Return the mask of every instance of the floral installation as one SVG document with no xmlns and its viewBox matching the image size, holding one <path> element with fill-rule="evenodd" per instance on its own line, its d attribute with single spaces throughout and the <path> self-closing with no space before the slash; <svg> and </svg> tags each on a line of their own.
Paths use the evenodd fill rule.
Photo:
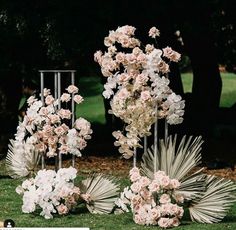
<svg viewBox="0 0 236 230">
<path fill-rule="evenodd" d="M 47 219 L 52 219 L 54 214 L 63 215 L 67 215 L 69 212 L 74 210 L 79 204 L 83 203 L 87 204 L 88 210 L 94 213 L 111 213 L 118 195 L 119 189 L 117 184 L 107 177 L 100 174 L 86 179 L 82 181 L 80 186 L 75 186 L 74 180 L 77 178 L 77 170 L 72 167 L 68 168 L 62 168 L 57 171 L 44 169 L 39 171 L 34 178 L 26 179 L 21 185 L 16 188 L 16 192 L 23 197 L 22 213 L 32 213 L 38 210 L 41 210 L 40 215 Z M 94 203 L 100 203 L 95 206 L 94 208 Z M 89 181 L 89 185 L 86 185 L 87 181 Z M 99 210 L 99 212 L 95 212 L 94 210 Z"/>
<path fill-rule="evenodd" d="M 184 197 L 180 195 L 176 196 L 174 191 L 180 187 L 180 182 L 175 179 L 171 179 L 162 171 L 158 171 L 154 174 L 154 178 L 152 180 L 145 176 L 141 176 L 139 169 L 135 167 L 130 170 L 130 175 L 131 185 L 125 188 L 119 199 L 116 201 L 116 205 L 123 211 L 128 212 L 130 208 L 132 210 L 134 222 L 140 225 L 157 225 L 163 228 L 175 227 L 179 225 L 184 212 L 183 206 Z"/>
<path fill-rule="evenodd" d="M 46 169 L 38 171 L 37 175 L 33 178 L 28 179 L 23 182 L 22 185 L 17 187 L 16 190 L 17 193 L 23 196 L 22 213 L 33 213 L 39 208 L 42 210 L 40 214 L 46 219 L 50 219 L 53 218 L 53 214 L 57 213 L 60 215 L 64 215 L 74 208 L 80 196 L 80 189 L 74 185 L 73 181 L 76 177 L 77 170 L 71 167 L 69 168 L 61 168 L 56 172 L 53 170 L 46 170 Z"/>
<path fill-rule="evenodd" d="M 65 154 L 69 153 L 79 157 L 81 156 L 81 151 L 87 146 L 87 142 L 91 137 L 92 131 L 90 122 L 83 118 L 76 119 L 71 129 L 71 118 L 72 114 L 69 108 L 59 108 L 59 103 L 65 107 L 73 100 L 78 104 L 83 103 L 83 98 L 78 93 L 78 87 L 71 85 L 66 89 L 68 93 L 63 93 L 60 98 L 56 100 L 51 94 L 49 89 L 44 88 L 44 103 L 32 95 L 27 101 L 29 106 L 22 122 L 18 125 L 14 141 L 12 139 L 7 158 L 7 165 L 10 170 L 16 172 L 17 162 L 16 157 L 19 162 L 27 156 L 31 156 L 34 154 L 42 155 L 49 158 L 57 156 L 58 153 Z M 29 173 L 27 168 L 23 171 L 18 169 L 19 173 L 12 173 L 13 176 L 25 176 Z M 15 166 L 14 170 L 10 169 Z"/>
<path fill-rule="evenodd" d="M 140 138 L 151 135 L 150 129 L 153 123 L 158 119 L 165 118 L 169 124 L 178 124 L 183 121 L 184 107 L 184 101 L 170 89 L 169 84 L 168 74 L 170 70 L 169 66 L 170 62 L 178 62 L 180 59 L 180 54 L 169 47 L 162 49 L 157 48 L 152 44 L 148 44 L 144 47 L 141 43 L 135 36 L 135 32 L 136 28 L 131 26 L 126 25 L 110 31 L 108 36 L 104 38 L 104 43 L 107 48 L 107 52 L 97 51 L 94 56 L 95 61 L 100 65 L 103 76 L 107 78 L 104 88 L 103 96 L 107 99 L 111 99 L 111 113 L 123 120 L 127 124 L 124 132 L 118 131 L 112 133 L 116 139 L 115 145 L 119 147 L 119 151 L 125 158 L 129 158 L 133 156 L 134 149 L 138 147 L 143 147 L 139 144 Z M 152 27 L 149 32 L 149 36 L 155 39 L 161 34 L 156 27 Z"/>
</svg>

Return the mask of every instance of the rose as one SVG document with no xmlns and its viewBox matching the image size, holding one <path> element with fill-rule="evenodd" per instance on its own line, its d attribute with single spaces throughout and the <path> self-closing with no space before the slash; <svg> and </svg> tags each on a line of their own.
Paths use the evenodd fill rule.
<svg viewBox="0 0 236 230">
<path fill-rule="evenodd" d="M 180 187 L 180 182 L 176 179 L 171 179 L 170 182 L 170 188 L 172 189 L 176 189 Z"/>
<path fill-rule="evenodd" d="M 141 187 L 145 187 L 149 185 L 151 182 L 149 178 L 142 176 L 139 181 L 139 182 L 141 186 Z"/>
<path fill-rule="evenodd" d="M 70 93 L 78 93 L 78 88 L 76 86 L 72 85 L 70 85 L 66 90 Z"/>
<path fill-rule="evenodd" d="M 79 104 L 83 102 L 84 101 L 83 97 L 79 95 L 75 95 L 73 99 L 77 104 Z"/>
<path fill-rule="evenodd" d="M 152 192 L 158 192 L 160 190 L 160 186 L 158 181 L 157 180 L 153 180 L 149 186 L 148 187 L 151 193 Z"/>
<path fill-rule="evenodd" d="M 140 98 L 142 101 L 146 101 L 150 99 L 151 99 L 151 97 L 150 92 L 146 90 L 147 91 L 142 91 L 141 94 Z"/>
<path fill-rule="evenodd" d="M 141 184 L 137 182 L 136 182 L 132 184 L 130 188 L 131 188 L 131 189 L 134 193 L 138 193 L 141 189 Z"/>
<path fill-rule="evenodd" d="M 171 201 L 170 196 L 167 194 L 162 194 L 159 200 L 161 204 L 170 203 Z"/>
<path fill-rule="evenodd" d="M 65 129 L 61 126 L 60 126 L 56 128 L 55 127 L 54 132 L 55 132 L 57 136 L 61 136 L 65 133 Z"/>
<path fill-rule="evenodd" d="M 149 36 L 153 38 L 157 37 L 155 36 L 160 36 L 160 32 L 156 27 L 152 27 L 149 31 Z"/>
<path fill-rule="evenodd" d="M 61 109 L 58 111 L 58 115 L 63 119 L 70 119 L 71 118 L 71 114 L 70 110 L 66 109 Z"/>
<path fill-rule="evenodd" d="M 68 213 L 69 211 L 69 209 L 67 208 L 68 207 L 62 204 L 58 206 L 57 205 L 57 210 L 59 215 L 64 215 Z"/>
<path fill-rule="evenodd" d="M 59 139 L 55 136 L 49 136 L 47 140 L 48 140 L 48 144 L 52 146 L 55 145 L 58 140 Z"/>
<path fill-rule="evenodd" d="M 168 188 L 168 187 L 170 183 L 170 181 L 169 176 L 164 176 L 160 178 L 160 186 L 164 188 Z"/>
<path fill-rule="evenodd" d="M 162 228 L 166 228 L 169 227 L 169 218 L 162 218 L 164 217 L 160 218 L 158 221 L 158 225 Z"/>
<path fill-rule="evenodd" d="M 49 114 L 48 117 L 50 120 L 52 124 L 54 124 L 60 122 L 60 117 L 58 115 L 54 114 Z"/>
<path fill-rule="evenodd" d="M 54 98 L 50 95 L 48 95 L 45 99 L 46 106 L 47 105 L 49 105 L 53 103 L 54 102 Z"/>
<path fill-rule="evenodd" d="M 61 99 L 62 102 L 69 102 L 71 98 L 70 94 L 66 93 L 63 93 L 60 99 Z"/>
<path fill-rule="evenodd" d="M 140 175 L 137 171 L 136 173 L 132 173 L 130 177 L 131 182 L 134 182 L 140 179 L 141 176 Z"/>
<path fill-rule="evenodd" d="M 64 144 L 63 144 L 59 147 L 59 151 L 62 153 L 66 154 L 69 150 L 68 146 Z"/>
</svg>

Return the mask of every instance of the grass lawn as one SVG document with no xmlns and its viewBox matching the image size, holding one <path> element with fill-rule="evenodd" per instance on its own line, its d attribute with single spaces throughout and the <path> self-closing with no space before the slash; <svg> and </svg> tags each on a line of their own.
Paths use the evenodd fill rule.
<svg viewBox="0 0 236 230">
<path fill-rule="evenodd" d="M 222 107 L 231 107 L 235 102 L 236 104 L 236 74 L 230 73 L 221 73 L 222 81 L 222 92 L 221 96 L 220 105 Z M 186 73 L 182 74 L 182 80 L 184 88 L 184 92 L 190 92 L 192 91 L 191 86 L 192 88 L 192 73 Z"/>
<path fill-rule="evenodd" d="M 104 112 L 103 98 L 101 94 L 103 90 L 103 86 L 100 81 L 102 79 L 99 77 L 83 77 L 79 79 L 79 86 L 81 94 L 85 97 L 85 101 L 81 105 L 77 106 L 77 115 L 82 116 L 86 118 L 92 122 L 97 122 L 103 124 L 105 123 Z M 220 105 L 222 107 L 231 107 L 236 101 L 236 75 L 229 73 L 221 73 L 223 85 L 221 98 Z M 184 87 L 184 92 L 191 92 L 192 82 L 192 73 L 183 73 L 182 76 L 182 80 Z"/>
<path fill-rule="evenodd" d="M 91 229 L 95 229 L 108 230 L 112 229 L 123 230 L 130 229 L 134 230 L 149 229 L 161 229 L 153 226 L 147 227 L 137 225 L 133 222 L 131 213 L 128 213 L 117 215 L 112 214 L 108 215 L 93 215 L 82 209 L 81 213 L 74 213 L 67 216 L 61 217 L 56 217 L 51 220 L 46 220 L 42 217 L 38 215 L 32 214 L 22 214 L 21 209 L 22 201 L 20 196 L 15 193 L 15 187 L 22 183 L 20 180 L 16 180 L 5 178 L 0 178 L 0 221 L 4 221 L 4 220 L 9 218 L 14 220 L 17 227 L 88 227 Z M 182 225 L 175 229 L 184 230 L 203 230 L 232 229 L 232 230 L 236 229 L 236 203 L 222 223 L 215 224 L 211 225 L 207 224 L 201 224 L 193 223 L 185 216 L 182 221 Z M 122 176 L 120 179 L 122 186 L 128 185 L 128 180 Z M 0 175 L 4 175 L 4 168 L 1 164 L 4 162 L 0 162 Z"/>
</svg>

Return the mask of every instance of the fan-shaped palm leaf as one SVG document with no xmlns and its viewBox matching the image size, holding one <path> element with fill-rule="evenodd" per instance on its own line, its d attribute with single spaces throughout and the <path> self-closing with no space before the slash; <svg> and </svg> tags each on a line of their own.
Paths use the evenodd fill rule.
<svg viewBox="0 0 236 230">
<path fill-rule="evenodd" d="M 143 154 L 141 167 L 142 167 L 141 171 L 148 177 L 152 178 L 154 173 L 154 169 L 164 171 L 172 178 L 178 179 L 178 180 L 182 181 L 186 176 L 193 168 L 201 163 L 201 145 L 203 142 L 200 136 L 193 139 L 191 135 L 186 141 L 186 136 L 183 137 L 181 141 L 177 150 L 176 149 L 176 145 L 177 135 L 175 135 L 174 140 L 170 135 L 167 139 L 167 143 L 160 139 L 160 146 L 157 150 L 156 157 L 153 148 L 147 150 L 147 152 Z"/>
<path fill-rule="evenodd" d="M 27 148 L 27 150 L 24 146 L 24 142 L 23 144 L 19 146 L 16 141 L 12 140 L 10 140 L 10 142 L 8 146 L 8 151 L 6 159 L 6 167 L 9 175 L 13 178 L 19 178 L 28 176 L 30 173 L 35 172 L 40 159 L 40 155 L 35 151 L 34 152 L 34 148 Z"/>
<path fill-rule="evenodd" d="M 192 221 L 203 223 L 215 223 L 221 221 L 226 215 L 228 211 L 236 199 L 235 195 L 236 187 L 235 183 L 229 180 L 222 178 L 218 178 L 214 176 L 208 176 L 206 180 L 207 188 L 200 198 L 194 200 L 189 208 L 190 214 Z"/>
<path fill-rule="evenodd" d="M 154 169 L 158 170 L 165 171 L 167 175 L 171 178 L 178 179 L 181 183 L 181 187 L 175 192 L 184 195 L 185 199 L 190 200 L 200 196 L 199 195 L 205 190 L 205 182 L 206 176 L 201 173 L 202 169 L 191 175 L 188 174 L 193 168 L 201 163 L 201 146 L 203 142 L 200 136 L 193 139 L 191 135 L 187 140 L 185 135 L 180 142 L 178 148 L 176 148 L 177 134 L 175 137 L 169 136 L 166 143 L 162 140 L 160 140 L 159 148 L 157 149 L 157 153 L 154 152 L 154 148 L 149 149 L 143 154 L 141 168 L 142 173 L 150 178 L 153 178 Z"/>
<path fill-rule="evenodd" d="M 81 193 L 85 194 L 89 194 L 90 198 L 90 200 L 87 204 L 87 206 L 88 210 L 92 213 L 101 214 L 106 214 L 111 213 L 115 205 L 115 203 L 114 203 L 117 199 L 119 195 L 119 186 L 118 186 L 113 178 L 100 174 L 94 174 L 81 182 L 80 189 L 81 187 Z"/>
</svg>

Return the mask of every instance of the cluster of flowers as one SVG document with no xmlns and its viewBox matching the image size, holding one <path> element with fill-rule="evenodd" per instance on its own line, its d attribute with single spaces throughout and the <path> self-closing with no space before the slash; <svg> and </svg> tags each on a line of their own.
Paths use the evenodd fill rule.
<svg viewBox="0 0 236 230">
<path fill-rule="evenodd" d="M 72 114 L 70 110 L 61 108 L 58 107 L 59 103 L 63 103 L 67 105 L 72 100 L 79 104 L 84 100 L 78 93 L 78 87 L 71 85 L 66 89 L 69 93 L 63 93 L 60 99 L 55 100 L 55 99 L 51 94 L 49 89 L 44 89 L 45 104 L 44 103 L 32 96 L 27 100 L 29 107 L 26 112 L 23 122 L 19 124 L 15 138 L 15 144 L 20 147 L 18 151 L 37 150 L 41 154 L 43 154 L 48 157 L 53 157 L 59 153 L 65 154 L 70 153 L 77 156 L 81 156 L 81 151 L 87 146 L 87 140 L 91 138 L 90 134 L 92 133 L 91 126 L 89 122 L 83 118 L 78 118 L 75 122 L 72 129 L 68 127 L 71 126 L 71 118 Z"/>
<path fill-rule="evenodd" d="M 175 193 L 175 190 L 179 188 L 180 184 L 178 180 L 174 179 L 170 179 L 163 171 L 159 171 L 154 174 L 153 180 L 151 180 L 145 176 L 141 176 L 138 168 L 136 167 L 130 170 L 130 179 L 132 183 L 131 187 L 126 187 L 121 194 L 120 198 L 116 201 L 116 205 L 123 211 L 128 212 L 130 207 L 132 212 L 135 223 L 142 225 L 158 225 L 163 228 L 167 228 L 177 226 L 180 224 L 180 220 L 183 216 L 184 210 L 179 204 L 181 204 L 184 202 L 184 198 L 182 195 Z"/>
<path fill-rule="evenodd" d="M 102 74 L 107 77 L 107 81 L 104 86 L 105 90 L 102 95 L 108 99 L 112 97 L 111 104 L 111 113 L 120 118 L 127 124 L 125 135 L 120 132 L 115 132 L 114 135 L 117 140 L 115 145 L 120 146 L 119 151 L 127 158 L 132 157 L 134 148 L 139 147 L 140 137 L 150 135 L 151 126 L 157 119 L 166 118 L 169 124 L 178 124 L 183 121 L 184 107 L 184 101 L 170 89 L 168 76 L 169 68 L 169 62 L 178 62 L 180 59 L 180 54 L 168 47 L 161 49 L 157 49 L 151 44 L 147 44 L 144 51 L 141 48 L 141 43 L 134 35 L 136 29 L 131 26 L 123 26 L 114 31 L 110 31 L 109 36 L 105 38 L 104 43 L 108 48 L 107 52 L 97 51 L 94 56 L 95 60 L 101 67 Z M 160 35 L 159 31 L 156 27 L 152 27 L 149 32 L 149 36 L 155 38 Z M 129 52 L 119 52 L 118 47 L 119 47 Z"/>
<path fill-rule="evenodd" d="M 46 170 L 46 169 L 38 171 L 38 172 L 35 178 L 31 178 L 24 181 L 21 186 L 16 187 L 16 192 L 21 195 L 23 195 L 22 213 L 30 213 L 34 212 L 38 208 L 42 208 L 41 214 L 44 218 L 49 219 L 53 218 L 53 214 L 57 213 L 60 215 L 64 215 L 66 214 L 75 207 L 78 201 L 81 196 L 79 187 L 76 187 L 72 181 L 76 178 L 77 170 L 71 167 L 69 168 L 61 168 L 56 172 L 53 170 Z"/>
</svg>

